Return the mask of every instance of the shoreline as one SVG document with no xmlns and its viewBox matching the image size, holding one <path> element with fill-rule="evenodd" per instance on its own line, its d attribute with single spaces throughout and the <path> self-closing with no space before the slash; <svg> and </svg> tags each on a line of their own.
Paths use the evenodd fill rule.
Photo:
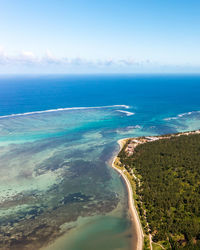
<svg viewBox="0 0 200 250">
<path fill-rule="evenodd" d="M 133 197 L 133 190 L 130 182 L 128 178 L 125 173 L 127 172 L 127 170 L 116 167 L 116 160 L 118 157 L 119 152 L 121 151 L 127 142 L 128 142 L 127 147 L 126 145 L 125 151 L 128 156 L 130 156 L 134 153 L 135 149 L 139 144 L 150 143 L 157 140 L 168 139 L 170 139 L 174 137 L 178 137 L 182 135 L 185 135 L 200 134 L 200 130 L 193 130 L 195 131 L 178 132 L 180 133 L 163 135 L 153 136 L 147 136 L 139 137 L 131 138 L 133 137 L 128 138 L 124 138 L 117 141 L 120 147 L 120 149 L 117 154 L 114 158 L 112 162 L 112 168 L 114 168 L 122 177 L 126 185 L 128 193 L 128 197 L 129 209 L 131 214 L 131 218 L 132 224 L 133 225 L 135 226 L 137 241 L 135 245 L 133 245 L 133 250 L 137 249 L 138 250 L 142 250 L 143 248 L 145 235 L 143 231 L 143 228 L 141 224 L 140 218 L 135 205 L 136 202 Z M 151 250 L 153 249 L 152 243 L 153 243 L 151 234 L 149 234 L 149 240 L 150 246 L 149 246 Z M 132 173 L 131 175 L 136 179 L 137 177 Z M 164 249 L 162 245 L 159 246 Z M 154 242 L 154 244 L 160 245 L 158 244 Z"/>
<path fill-rule="evenodd" d="M 136 235 L 137 239 L 136 248 L 132 250 L 138 249 L 136 250 L 141 250 L 143 249 L 144 235 L 142 227 L 137 210 L 136 211 L 135 202 L 133 196 L 133 191 L 130 183 L 126 175 L 121 170 L 116 167 L 115 168 L 115 163 L 118 153 L 120 152 L 124 145 L 127 139 L 129 139 L 130 138 L 125 138 L 117 141 L 120 147 L 120 149 L 116 156 L 114 158 L 112 162 L 112 168 L 116 170 L 122 177 L 126 185 L 127 190 L 128 194 L 128 198 L 129 208 L 130 211 L 132 224 L 134 225 L 136 231 Z"/>
</svg>

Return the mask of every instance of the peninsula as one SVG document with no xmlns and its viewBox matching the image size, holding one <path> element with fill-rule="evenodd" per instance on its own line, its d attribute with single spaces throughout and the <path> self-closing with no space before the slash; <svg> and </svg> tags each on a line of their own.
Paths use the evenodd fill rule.
<svg viewBox="0 0 200 250">
<path fill-rule="evenodd" d="M 155 136 L 132 138 L 127 138 L 117 141 L 120 146 L 120 151 L 113 161 L 112 167 L 123 177 L 127 187 L 129 198 L 129 204 L 130 212 L 137 236 L 137 242 L 134 242 L 133 249 L 199 249 L 200 245 L 199 239 L 200 233 L 199 213 L 200 209 L 200 194 L 199 190 L 200 176 L 200 130 L 160 136 Z"/>
</svg>

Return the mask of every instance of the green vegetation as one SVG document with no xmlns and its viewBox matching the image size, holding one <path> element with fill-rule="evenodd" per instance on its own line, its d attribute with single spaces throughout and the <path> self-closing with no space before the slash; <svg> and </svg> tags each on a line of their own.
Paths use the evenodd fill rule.
<svg viewBox="0 0 200 250">
<path fill-rule="evenodd" d="M 144 237 L 144 241 L 143 250 L 149 250 L 150 248 L 149 238 L 146 234 Z"/>
<path fill-rule="evenodd" d="M 119 154 L 121 162 L 129 172 L 133 171 L 141 182 L 136 181 L 136 190 L 138 199 L 137 203 L 139 208 L 141 217 L 146 219 L 149 225 L 154 242 L 162 242 L 162 247 L 174 249 L 200 249 L 200 134 L 183 135 L 146 143 L 137 146 L 133 155 L 128 157 L 125 152 L 126 144 Z"/>
<path fill-rule="evenodd" d="M 152 244 L 153 250 L 162 250 L 162 247 L 161 247 L 155 243 Z"/>
</svg>

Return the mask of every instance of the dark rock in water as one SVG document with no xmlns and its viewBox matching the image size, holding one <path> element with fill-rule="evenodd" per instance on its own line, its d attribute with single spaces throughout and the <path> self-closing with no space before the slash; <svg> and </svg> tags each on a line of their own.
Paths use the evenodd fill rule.
<svg viewBox="0 0 200 250">
<path fill-rule="evenodd" d="M 89 201 L 92 197 L 93 196 L 87 196 L 83 194 L 80 192 L 76 193 L 70 194 L 63 198 L 61 202 L 61 204 L 64 204 L 78 202 L 85 202 Z"/>
</svg>

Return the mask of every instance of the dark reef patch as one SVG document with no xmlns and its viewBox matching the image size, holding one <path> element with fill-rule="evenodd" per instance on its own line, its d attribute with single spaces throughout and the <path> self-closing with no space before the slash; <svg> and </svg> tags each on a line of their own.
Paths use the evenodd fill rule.
<svg viewBox="0 0 200 250">
<path fill-rule="evenodd" d="M 61 204 L 65 204 L 77 202 L 86 202 L 91 200 L 92 196 L 88 196 L 83 194 L 80 192 L 76 193 L 70 194 L 66 196 L 61 200 Z"/>
</svg>

